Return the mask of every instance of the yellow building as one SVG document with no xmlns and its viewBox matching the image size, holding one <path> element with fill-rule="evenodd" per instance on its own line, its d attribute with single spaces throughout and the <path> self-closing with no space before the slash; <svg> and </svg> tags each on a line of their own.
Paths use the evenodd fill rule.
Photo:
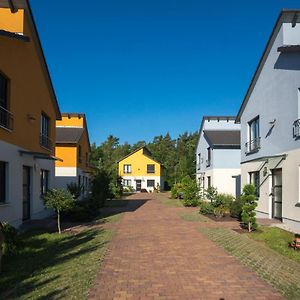
<svg viewBox="0 0 300 300">
<path fill-rule="evenodd" d="M 72 182 L 78 184 L 82 189 L 82 194 L 83 196 L 87 194 L 89 190 L 89 183 L 93 170 L 89 163 L 91 149 L 90 146 L 87 124 L 85 115 L 78 113 L 62 113 L 62 119 L 56 122 L 56 156 L 62 159 L 62 161 L 58 160 L 56 161 L 55 165 L 56 187 L 65 188 Z"/>
<path fill-rule="evenodd" d="M 42 196 L 48 189 L 54 185 L 54 152 L 53 141 L 55 141 L 55 120 L 61 118 L 60 112 L 37 31 L 29 4 L 26 0 L 10 1 L 0 0 L 0 7 L 0 220 L 9 222 L 15 226 L 19 226 L 23 221 L 43 217 L 50 213 L 43 206 Z"/>
<path fill-rule="evenodd" d="M 123 187 L 129 187 L 133 188 L 137 192 L 145 190 L 151 192 L 155 189 L 164 190 L 164 180 L 163 175 L 164 167 L 160 163 L 153 159 L 150 151 L 145 147 L 141 147 L 127 156 L 122 159 L 118 162 L 118 173 L 122 180 Z"/>
</svg>

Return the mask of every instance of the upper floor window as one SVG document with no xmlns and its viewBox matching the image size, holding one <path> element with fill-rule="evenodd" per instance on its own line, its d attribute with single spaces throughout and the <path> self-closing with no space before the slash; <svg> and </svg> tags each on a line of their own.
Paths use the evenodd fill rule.
<svg viewBox="0 0 300 300">
<path fill-rule="evenodd" d="M 6 171 L 7 163 L 2 161 L 0 161 L 0 203 L 5 203 L 6 201 L 6 182 L 7 178 L 6 177 L 7 173 Z"/>
<path fill-rule="evenodd" d="M 249 122 L 248 123 L 248 140 L 246 144 L 246 153 L 249 153 L 254 152 L 259 150 L 260 146 L 259 124 L 259 116 L 257 116 Z"/>
<path fill-rule="evenodd" d="M 251 184 L 253 184 L 254 185 L 256 190 L 255 193 L 257 197 L 259 197 L 260 185 L 260 180 L 259 171 L 254 171 L 256 172 L 249 172 L 250 185 Z"/>
<path fill-rule="evenodd" d="M 50 139 L 50 120 L 48 116 L 46 114 L 42 113 L 41 118 L 40 139 L 40 144 L 44 147 L 48 149 L 52 149 L 52 142 Z"/>
<path fill-rule="evenodd" d="M 151 173 L 149 174 L 154 173 L 155 173 L 155 165 L 153 164 L 147 164 L 147 173 Z"/>
<path fill-rule="evenodd" d="M 0 75 L 0 126 L 1 126 L 8 129 L 12 129 L 12 115 L 8 110 L 8 79 L 6 78 L 1 74 Z"/>
<path fill-rule="evenodd" d="M 131 165 L 129 164 L 127 164 L 123 166 L 123 172 L 126 174 L 128 174 L 132 172 L 131 167 Z"/>
<path fill-rule="evenodd" d="M 198 162 L 197 169 L 200 170 L 201 168 L 201 153 L 198 153 Z"/>
<path fill-rule="evenodd" d="M 50 171 L 46 170 L 41 169 L 40 174 L 40 186 L 41 192 L 40 190 L 41 196 L 44 196 L 47 192 L 49 189 L 49 172 Z"/>
<path fill-rule="evenodd" d="M 211 147 L 207 148 L 207 154 L 206 167 L 210 167 L 211 165 L 211 153 L 212 149 L 210 148 Z"/>
<path fill-rule="evenodd" d="M 293 126 L 293 136 L 295 139 L 299 139 L 300 137 L 300 89 L 298 89 L 298 116 L 297 120 L 294 121 Z"/>
</svg>

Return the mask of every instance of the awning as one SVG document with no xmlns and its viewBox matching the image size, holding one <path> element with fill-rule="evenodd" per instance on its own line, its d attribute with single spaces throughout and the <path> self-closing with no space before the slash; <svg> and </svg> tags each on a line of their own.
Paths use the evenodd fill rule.
<svg viewBox="0 0 300 300">
<path fill-rule="evenodd" d="M 42 159 L 60 161 L 62 162 L 63 160 L 59 158 L 48 154 L 37 152 L 33 152 L 29 151 L 19 150 L 20 155 L 23 156 L 21 155 L 26 155 L 33 156 L 34 159 Z"/>
</svg>

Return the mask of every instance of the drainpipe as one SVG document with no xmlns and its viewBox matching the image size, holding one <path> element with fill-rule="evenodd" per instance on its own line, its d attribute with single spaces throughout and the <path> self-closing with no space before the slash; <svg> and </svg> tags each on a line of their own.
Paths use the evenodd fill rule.
<svg viewBox="0 0 300 300">
<path fill-rule="evenodd" d="M 16 13 L 18 10 L 18 8 L 14 5 L 13 0 L 8 0 L 9 8 L 10 6 L 11 13 Z"/>
</svg>

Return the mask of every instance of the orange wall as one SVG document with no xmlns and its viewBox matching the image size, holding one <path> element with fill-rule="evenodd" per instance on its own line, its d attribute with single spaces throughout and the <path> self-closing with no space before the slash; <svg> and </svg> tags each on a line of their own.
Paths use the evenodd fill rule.
<svg viewBox="0 0 300 300">
<path fill-rule="evenodd" d="M 18 12 L 13 14 L 11 13 L 10 9 L 4 8 L 0 8 L 0 29 L 11 32 L 18 33 L 23 33 L 23 24 L 24 14 L 24 10 L 18 10 Z"/>
<path fill-rule="evenodd" d="M 80 118 L 76 117 L 72 117 L 70 118 L 66 116 L 62 116 L 62 120 L 60 120 L 56 121 L 56 126 L 62 126 L 79 127 L 84 127 L 84 118 L 82 117 Z"/>
<path fill-rule="evenodd" d="M 50 152 L 40 146 L 39 138 L 40 132 L 40 118 L 43 111 L 50 119 L 50 138 L 55 143 L 55 122 L 56 116 L 55 111 L 55 107 L 51 99 L 48 82 L 46 81 L 45 74 L 38 56 L 37 50 L 33 40 L 25 14 L 24 30 L 24 34 L 30 37 L 31 42 L 26 42 L 6 37 L 0 36 L 0 71 L 9 78 L 9 111 L 13 112 L 14 122 L 14 128 L 12 132 L 0 128 L 0 139 L 10 143 L 32 151 L 43 152 L 49 153 Z M 28 115 L 34 116 L 35 120 L 30 122 Z"/>
</svg>

